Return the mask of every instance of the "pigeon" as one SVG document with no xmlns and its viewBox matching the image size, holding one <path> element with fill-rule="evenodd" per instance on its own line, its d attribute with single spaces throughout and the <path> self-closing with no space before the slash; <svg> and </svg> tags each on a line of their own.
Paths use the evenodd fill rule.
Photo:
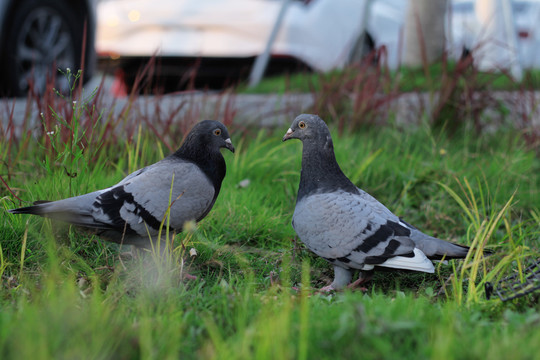
<svg viewBox="0 0 540 360">
<path fill-rule="evenodd" d="M 376 199 L 353 184 L 342 171 L 335 158 L 332 139 L 328 128 L 324 121 L 316 115 L 303 114 L 295 118 L 282 140 L 299 139 L 303 144 L 301 175 L 292 225 L 299 238 L 307 248 L 333 265 L 334 271 L 334 281 L 328 286 L 322 287 L 322 291 L 340 290 L 346 286 L 355 287 L 370 279 L 375 267 L 409 270 L 431 273 L 435 272 L 432 260 L 463 258 L 467 255 L 469 247 L 455 244 L 427 235 L 397 216 Z M 352 274 L 356 270 L 360 270 L 360 278 L 351 284 Z"/>
<path fill-rule="evenodd" d="M 131 173 L 114 186 L 87 194 L 56 201 L 38 201 L 31 206 L 8 210 L 15 214 L 32 214 L 66 222 L 91 230 L 106 240 L 121 244 L 133 245 L 144 248 L 152 248 L 156 243 L 161 228 L 163 232 L 167 225 L 171 230 L 180 232 L 187 221 L 201 221 L 211 210 L 219 194 L 222 182 L 226 174 L 226 164 L 220 149 L 225 148 L 234 153 L 235 150 L 226 127 L 218 121 L 204 120 L 194 126 L 179 149 L 158 162 Z M 164 221 L 170 206 L 170 219 Z"/>
</svg>

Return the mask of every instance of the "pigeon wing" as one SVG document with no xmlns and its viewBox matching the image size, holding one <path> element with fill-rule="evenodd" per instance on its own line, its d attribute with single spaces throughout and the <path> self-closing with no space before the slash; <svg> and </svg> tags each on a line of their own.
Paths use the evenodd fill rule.
<svg viewBox="0 0 540 360">
<path fill-rule="evenodd" d="M 92 205 L 93 216 L 96 222 L 109 225 L 119 231 L 134 232 L 142 236 L 157 234 L 170 206 L 170 213 L 169 226 L 180 231 L 185 222 L 191 220 L 200 220 L 209 212 L 215 200 L 215 188 L 204 173 L 194 163 L 177 160 L 165 159 L 130 175 L 115 186 L 100 194 Z"/>
<path fill-rule="evenodd" d="M 393 214 L 383 205 L 368 194 L 360 190 L 360 194 L 354 194 L 339 190 L 331 193 L 314 194 L 304 198 L 297 204 L 293 218 L 293 226 L 301 239 L 307 247 L 318 255 L 335 264 L 337 262 L 344 267 L 361 269 L 366 265 L 381 265 L 390 259 L 396 257 L 415 257 L 415 244 L 409 237 L 412 231 L 401 223 L 399 218 Z"/>
<path fill-rule="evenodd" d="M 51 202 L 41 201 L 32 206 L 9 210 L 13 213 L 39 215 L 85 227 L 101 230 L 111 230 L 128 234 L 137 234 L 144 237 L 157 234 L 170 205 L 170 213 L 169 226 L 180 231 L 185 222 L 191 220 L 200 220 L 209 212 L 213 205 L 216 197 L 216 190 L 208 178 L 196 164 L 178 159 L 167 158 L 159 162 L 139 170 L 129 175 L 113 187 L 78 196 Z"/>
</svg>

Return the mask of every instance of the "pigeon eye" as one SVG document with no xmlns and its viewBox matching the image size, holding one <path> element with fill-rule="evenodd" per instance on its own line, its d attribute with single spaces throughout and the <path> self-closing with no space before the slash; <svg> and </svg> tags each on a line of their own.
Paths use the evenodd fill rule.
<svg viewBox="0 0 540 360">
<path fill-rule="evenodd" d="M 221 130 L 219 129 L 215 129 L 213 133 L 215 134 L 213 135 L 220 136 L 221 134 Z"/>
<path fill-rule="evenodd" d="M 306 128 L 306 126 L 305 122 L 301 121 L 298 125 L 300 129 L 302 129 Z"/>
</svg>

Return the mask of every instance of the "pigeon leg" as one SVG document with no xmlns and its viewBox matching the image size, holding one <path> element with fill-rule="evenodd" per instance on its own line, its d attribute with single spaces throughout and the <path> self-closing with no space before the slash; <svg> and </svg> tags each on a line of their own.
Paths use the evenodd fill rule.
<svg viewBox="0 0 540 360">
<path fill-rule="evenodd" d="M 339 290 L 343 288 L 349 284 L 351 280 L 352 276 L 350 270 L 334 265 L 334 279 L 331 284 L 320 289 L 320 292 L 329 292 L 335 290 Z"/>
<path fill-rule="evenodd" d="M 358 279 L 352 283 L 348 285 L 348 288 L 353 289 L 359 288 L 359 290 L 363 291 L 367 291 L 367 288 L 363 287 L 360 287 L 360 285 L 370 281 L 372 279 L 373 275 L 373 271 L 367 271 L 369 272 L 361 271 Z"/>
</svg>

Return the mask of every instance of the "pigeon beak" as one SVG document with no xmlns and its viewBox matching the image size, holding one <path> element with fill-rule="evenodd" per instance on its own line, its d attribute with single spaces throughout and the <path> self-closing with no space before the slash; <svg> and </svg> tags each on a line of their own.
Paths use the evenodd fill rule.
<svg viewBox="0 0 540 360">
<path fill-rule="evenodd" d="M 288 140 L 292 138 L 293 131 L 290 127 L 284 136 L 282 140 L 283 141 L 284 141 Z"/>
<path fill-rule="evenodd" d="M 227 138 L 225 141 L 225 147 L 231 151 L 233 154 L 235 151 L 234 145 L 233 147 L 231 140 L 230 139 L 230 138 Z"/>
</svg>

